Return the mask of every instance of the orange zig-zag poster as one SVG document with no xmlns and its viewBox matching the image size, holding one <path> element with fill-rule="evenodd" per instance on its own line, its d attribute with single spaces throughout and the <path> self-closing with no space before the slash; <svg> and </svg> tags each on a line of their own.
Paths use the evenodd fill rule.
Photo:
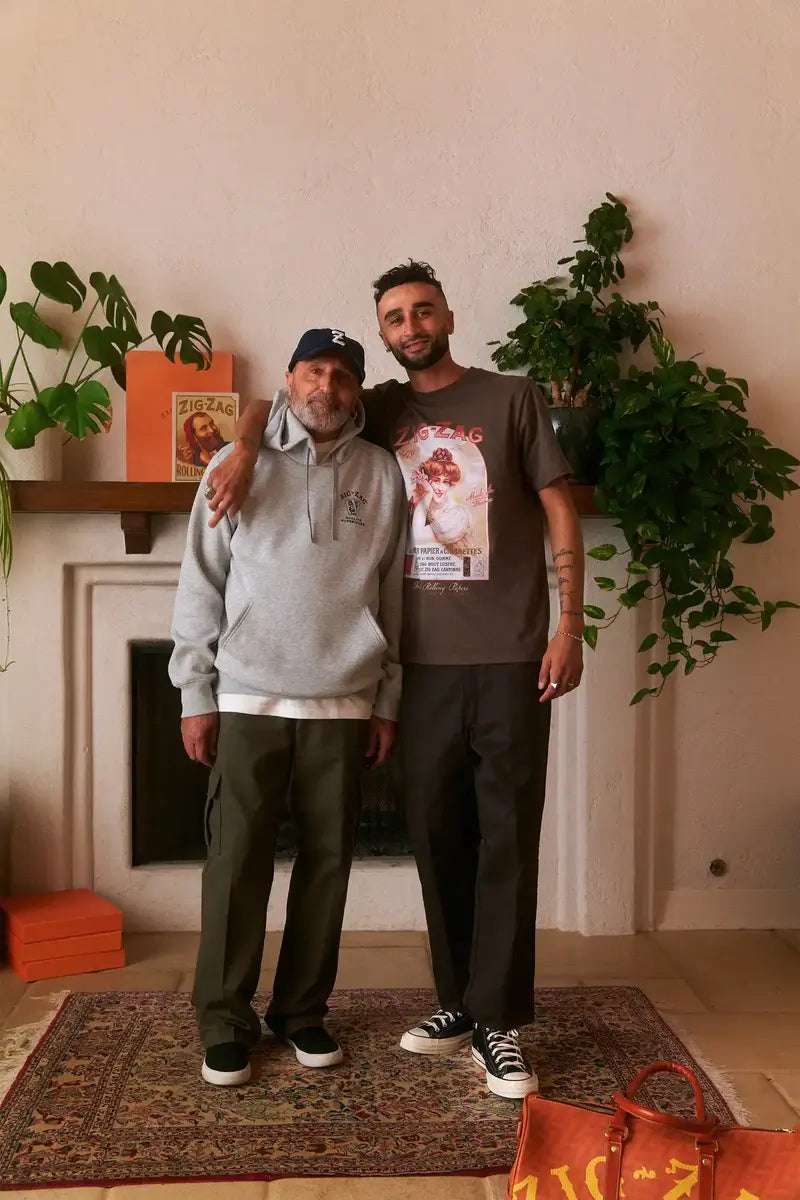
<svg viewBox="0 0 800 1200">
<path fill-rule="evenodd" d="M 233 389 L 233 354 L 215 350 L 209 370 L 198 372 L 194 366 L 170 362 L 161 351 L 133 350 L 128 353 L 126 361 L 127 382 L 126 395 L 126 480 L 144 482 L 173 481 L 173 392 L 193 392 L 230 393 Z"/>
</svg>

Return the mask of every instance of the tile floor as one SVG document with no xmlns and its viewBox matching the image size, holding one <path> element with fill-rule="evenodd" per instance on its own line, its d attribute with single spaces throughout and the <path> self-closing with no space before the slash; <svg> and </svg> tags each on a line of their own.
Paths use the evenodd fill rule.
<svg viewBox="0 0 800 1200">
<path fill-rule="evenodd" d="M 800 932 L 672 932 L 586 939 L 579 935 L 542 931 L 538 943 L 539 983 L 552 986 L 602 982 L 638 984 L 666 1018 L 675 1022 L 711 1062 L 728 1073 L 756 1125 L 781 1127 L 800 1124 Z M 506 1194 L 503 1178 L 488 1179 L 292 1180 L 266 1184 L 193 1184 L 7 1192 L 1 1195 L 19 1200 L 208 1200 L 480 1200 L 500 1200 Z M 44 1013 L 49 993 L 59 990 L 186 989 L 191 986 L 197 938 L 194 934 L 139 934 L 126 937 L 128 965 L 122 970 L 26 985 L 7 969 L 0 967 L 0 1031 L 36 1020 Z M 337 984 L 341 987 L 432 986 L 425 936 L 413 933 L 350 933 L 344 935 Z M 269 935 L 261 984 L 268 988 L 276 959 L 278 935 Z"/>
</svg>

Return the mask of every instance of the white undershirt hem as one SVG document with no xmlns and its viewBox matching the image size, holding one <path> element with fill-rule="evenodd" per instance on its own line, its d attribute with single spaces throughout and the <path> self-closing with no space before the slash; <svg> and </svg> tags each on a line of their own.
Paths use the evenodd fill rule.
<svg viewBox="0 0 800 1200">
<path fill-rule="evenodd" d="M 340 697 L 294 699 L 285 697 L 224 693 L 217 696 L 217 704 L 220 712 L 279 717 L 294 719 L 339 720 L 344 719 L 363 720 L 371 718 L 373 707 L 372 702 L 362 694 Z"/>
</svg>

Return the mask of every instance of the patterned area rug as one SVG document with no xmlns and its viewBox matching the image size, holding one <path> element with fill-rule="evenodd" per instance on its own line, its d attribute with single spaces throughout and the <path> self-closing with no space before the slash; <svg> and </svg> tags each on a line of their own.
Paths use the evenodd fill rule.
<svg viewBox="0 0 800 1200">
<path fill-rule="evenodd" d="M 492 1097 L 466 1046 L 451 1058 L 435 1061 L 400 1051 L 397 1040 L 404 1029 L 435 1007 L 433 993 L 415 990 L 337 992 L 332 1001 L 330 1022 L 345 1044 L 347 1059 L 340 1069 L 301 1069 L 291 1052 L 266 1035 L 254 1056 L 252 1083 L 239 1089 L 212 1088 L 199 1079 L 201 1054 L 188 993 L 128 992 L 68 995 L 16 1077 L 0 1110 L 0 1189 L 84 1184 L 90 1186 L 182 1180 L 261 1180 L 297 1176 L 389 1176 L 490 1174 L 508 1172 L 514 1157 L 518 1104 Z M 638 989 L 623 987 L 541 989 L 536 1026 L 523 1039 L 539 1069 L 543 1095 L 602 1105 L 644 1065 L 659 1059 L 676 1059 L 694 1068 L 702 1082 L 709 1110 L 723 1121 L 733 1118 L 723 1096 Z M 690 1115 L 686 1086 L 666 1076 L 641 1095 L 646 1105 Z M 258 998 L 263 1011 L 269 997 Z"/>
</svg>

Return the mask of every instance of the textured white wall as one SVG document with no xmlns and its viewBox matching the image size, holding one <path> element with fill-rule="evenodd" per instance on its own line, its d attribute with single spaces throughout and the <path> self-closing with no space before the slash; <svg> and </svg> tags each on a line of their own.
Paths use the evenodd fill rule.
<svg viewBox="0 0 800 1200">
<path fill-rule="evenodd" d="M 18 295 L 31 259 L 65 257 L 80 270 L 116 271 L 146 314 L 156 307 L 203 314 L 218 345 L 236 352 L 243 396 L 274 387 L 299 330 L 316 323 L 339 323 L 366 340 L 373 381 L 390 369 L 374 330 L 368 281 L 408 254 L 427 258 L 438 268 L 457 314 L 456 354 L 461 360 L 489 364 L 485 342 L 509 327 L 508 297 L 524 282 L 550 272 L 607 188 L 629 200 L 638 235 L 628 258 L 631 289 L 662 301 L 681 352 L 698 352 L 751 381 L 754 421 L 788 449 L 800 449 L 800 292 L 796 210 L 800 184 L 800 107 L 792 70 L 800 60 L 800 12 L 794 0 L 564 0 L 548 4 L 526 0 L 408 0 L 400 6 L 366 0 L 136 0 L 3 0 L 0 38 L 4 67 L 0 82 L 0 255 Z M 673 919 L 702 922 L 710 904 L 787 903 L 798 884 L 800 757 L 794 682 L 800 667 L 800 623 L 785 615 L 765 638 L 749 630 L 712 670 L 681 683 L 660 703 L 656 729 L 655 886 Z M 740 552 L 747 582 L 777 598 L 800 592 L 797 564 L 800 537 L 791 524 L 792 502 L 778 514 L 776 542 Z M 75 477 L 122 477 L 125 427 L 119 420 L 108 438 L 68 449 L 66 472 Z M 707 863 L 717 855 L 730 861 L 731 873 L 708 892 Z"/>
</svg>

